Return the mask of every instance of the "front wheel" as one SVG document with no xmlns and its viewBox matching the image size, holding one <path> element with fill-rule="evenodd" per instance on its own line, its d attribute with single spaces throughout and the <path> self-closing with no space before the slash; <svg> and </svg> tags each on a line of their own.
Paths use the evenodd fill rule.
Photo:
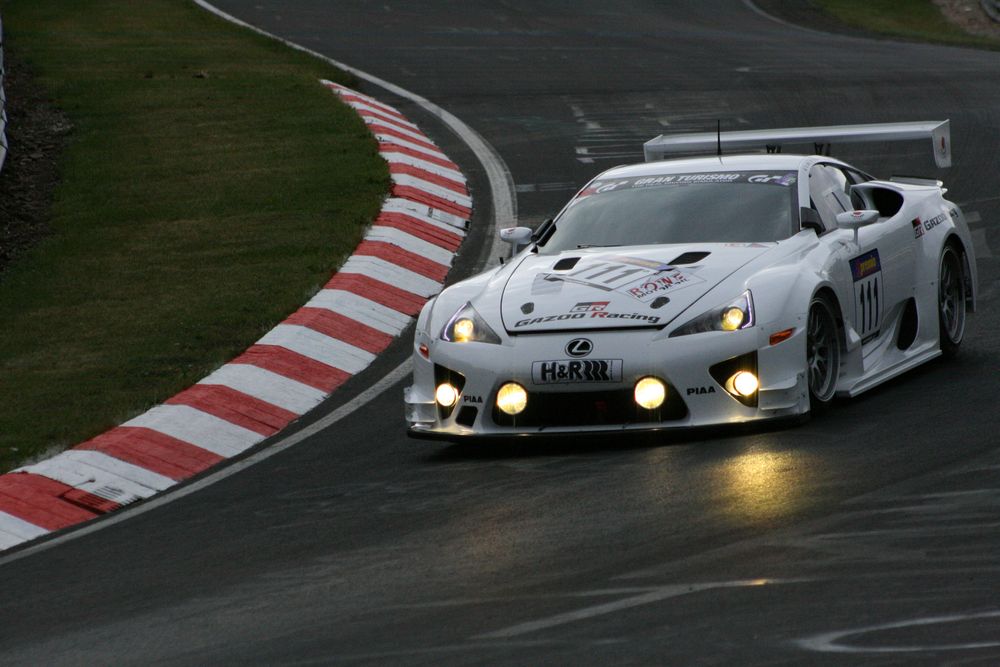
<svg viewBox="0 0 1000 667">
<path fill-rule="evenodd" d="M 838 329 L 834 308 L 826 298 L 814 296 L 809 309 L 806 343 L 806 369 L 808 376 L 810 407 L 812 411 L 822 410 L 831 403 L 836 390 L 840 367 L 840 349 Z"/>
<path fill-rule="evenodd" d="M 966 313 L 964 258 L 959 250 L 952 245 L 947 245 L 942 254 L 939 273 L 938 308 L 939 314 L 939 334 L 940 348 L 945 356 L 955 356 L 964 337 Z"/>
</svg>

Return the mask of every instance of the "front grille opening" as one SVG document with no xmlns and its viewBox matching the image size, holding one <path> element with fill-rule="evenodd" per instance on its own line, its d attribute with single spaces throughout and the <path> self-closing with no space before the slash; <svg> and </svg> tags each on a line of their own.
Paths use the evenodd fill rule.
<svg viewBox="0 0 1000 667">
<path fill-rule="evenodd" d="M 471 406 L 464 406 L 460 409 L 456 419 L 456 423 L 466 427 L 472 427 L 478 414 L 478 408 Z"/>
<path fill-rule="evenodd" d="M 652 424 L 683 419 L 688 415 L 688 408 L 675 387 L 668 385 L 667 398 L 663 405 L 652 411 L 643 409 L 635 403 L 633 388 L 588 392 L 529 392 L 527 408 L 520 414 L 512 416 L 502 412 L 495 405 L 495 395 L 492 399 L 493 406 L 492 419 L 496 425 L 507 427 L 551 427 L 596 426 L 635 424 Z"/>
</svg>

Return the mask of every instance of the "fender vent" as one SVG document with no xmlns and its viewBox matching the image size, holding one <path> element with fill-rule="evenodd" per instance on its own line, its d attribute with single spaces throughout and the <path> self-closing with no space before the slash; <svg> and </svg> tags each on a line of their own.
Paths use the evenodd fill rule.
<svg viewBox="0 0 1000 667">
<path fill-rule="evenodd" d="M 672 265 L 683 265 L 696 263 L 702 260 L 710 254 L 709 252 L 685 252 L 667 264 Z"/>
<path fill-rule="evenodd" d="M 580 259 L 579 257 L 562 258 L 554 265 L 553 270 L 568 270 L 573 268 Z"/>
<path fill-rule="evenodd" d="M 918 314 L 915 299 L 911 298 L 907 300 L 907 302 L 901 317 L 897 341 L 897 347 L 901 350 L 905 350 L 909 348 L 915 340 L 918 329 Z"/>
</svg>

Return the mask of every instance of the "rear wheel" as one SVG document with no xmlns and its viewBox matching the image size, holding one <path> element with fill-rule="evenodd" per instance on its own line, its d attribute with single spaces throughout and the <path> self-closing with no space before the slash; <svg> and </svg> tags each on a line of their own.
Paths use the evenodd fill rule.
<svg viewBox="0 0 1000 667">
<path fill-rule="evenodd" d="M 806 366 L 811 410 L 822 410 L 830 404 L 835 394 L 840 366 L 840 349 L 838 329 L 834 308 L 826 298 L 815 296 L 810 305 L 808 319 L 806 343 Z"/>
<path fill-rule="evenodd" d="M 955 356 L 964 337 L 966 314 L 964 258 L 961 252 L 954 245 L 947 245 L 942 254 L 940 268 L 938 298 L 940 348 L 945 356 Z"/>
</svg>

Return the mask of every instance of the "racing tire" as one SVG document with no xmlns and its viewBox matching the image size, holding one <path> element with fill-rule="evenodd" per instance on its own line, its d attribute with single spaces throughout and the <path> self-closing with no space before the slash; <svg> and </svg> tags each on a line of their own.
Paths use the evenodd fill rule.
<svg viewBox="0 0 1000 667">
<path fill-rule="evenodd" d="M 939 326 L 939 345 L 944 356 L 951 357 L 956 355 L 963 339 L 966 325 L 965 272 L 965 259 L 963 253 L 954 245 L 950 243 L 944 247 L 941 257 L 939 272 L 938 304 Z"/>
<path fill-rule="evenodd" d="M 810 303 L 807 323 L 806 342 L 806 366 L 810 411 L 814 413 L 824 411 L 832 402 L 836 391 L 840 369 L 841 351 L 840 338 L 835 309 L 828 299 L 817 295 Z"/>
</svg>

